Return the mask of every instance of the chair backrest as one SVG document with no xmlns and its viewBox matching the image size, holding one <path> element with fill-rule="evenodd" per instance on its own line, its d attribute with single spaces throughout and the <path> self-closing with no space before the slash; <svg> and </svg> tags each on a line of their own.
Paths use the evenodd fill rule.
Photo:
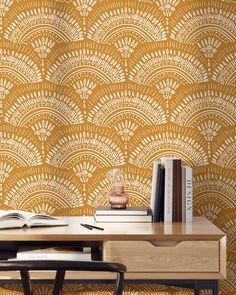
<svg viewBox="0 0 236 295">
<path fill-rule="evenodd" d="M 116 263 L 92 261 L 57 261 L 53 260 L 39 261 L 36 260 L 32 261 L 9 261 L 0 261 L 0 271 L 19 271 L 20 273 L 25 295 L 33 295 L 30 278 L 29 271 L 34 270 L 49 270 L 56 271 L 56 276 L 54 282 L 53 295 L 59 295 L 61 294 L 65 276 L 66 270 L 73 271 L 92 271 L 113 272 L 117 273 L 116 284 L 115 288 L 114 295 L 121 295 L 123 291 L 124 278 L 124 274 L 126 271 L 126 266 L 122 264 Z"/>
</svg>

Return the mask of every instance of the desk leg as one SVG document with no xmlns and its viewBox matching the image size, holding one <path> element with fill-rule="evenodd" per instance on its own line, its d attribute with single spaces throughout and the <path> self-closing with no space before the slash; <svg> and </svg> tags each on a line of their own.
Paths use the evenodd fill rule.
<svg viewBox="0 0 236 295">
<path fill-rule="evenodd" d="M 212 290 L 212 294 L 214 295 L 218 295 L 218 283 L 217 279 L 214 283 L 213 289 Z"/>
<path fill-rule="evenodd" d="M 194 295 L 200 295 L 200 289 L 201 289 L 200 285 L 198 281 L 195 281 L 194 286 Z"/>
<path fill-rule="evenodd" d="M 200 295 L 200 290 L 203 289 L 211 289 L 212 291 L 212 295 L 218 295 L 218 281 L 216 280 L 212 281 L 208 281 L 210 282 L 206 281 L 202 282 L 203 281 L 195 281 L 194 286 L 194 295 Z"/>
</svg>

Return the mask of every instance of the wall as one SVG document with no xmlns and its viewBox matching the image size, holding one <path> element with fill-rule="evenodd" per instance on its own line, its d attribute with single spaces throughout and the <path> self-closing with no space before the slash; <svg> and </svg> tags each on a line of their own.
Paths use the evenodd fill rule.
<svg viewBox="0 0 236 295">
<path fill-rule="evenodd" d="M 0 0 L 1 29 L 0 113 L 1 117 L 0 207 L 5 208 L 14 208 L 56 215 L 92 214 L 95 206 L 107 204 L 107 195 L 110 189 L 106 174 L 112 167 L 123 167 L 126 175 L 126 189 L 133 205 L 149 205 L 153 160 L 169 154 L 181 157 L 184 162 L 194 168 L 194 215 L 205 215 L 228 234 L 228 280 L 221 284 L 222 294 L 235 294 L 236 270 L 236 214 L 235 173 L 236 163 L 235 118 L 236 55 L 235 50 L 236 26 L 235 21 L 236 1 L 165 0 L 121 1 L 89 0 L 20 1 Z"/>
</svg>

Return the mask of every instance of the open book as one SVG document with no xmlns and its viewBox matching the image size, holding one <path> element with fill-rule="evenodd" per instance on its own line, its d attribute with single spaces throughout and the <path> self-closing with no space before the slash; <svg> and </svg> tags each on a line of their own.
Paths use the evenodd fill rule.
<svg viewBox="0 0 236 295">
<path fill-rule="evenodd" d="M 0 210 L 0 229 L 20 228 L 25 227 L 34 227 L 55 226 L 63 226 L 67 225 L 64 221 L 57 218 L 45 215 L 32 213 L 23 211 L 15 210 L 6 211 L 4 210 Z"/>
</svg>

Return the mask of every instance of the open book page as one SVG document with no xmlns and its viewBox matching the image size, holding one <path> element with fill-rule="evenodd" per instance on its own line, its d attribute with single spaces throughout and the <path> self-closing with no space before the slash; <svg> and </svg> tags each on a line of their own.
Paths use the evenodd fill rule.
<svg viewBox="0 0 236 295">
<path fill-rule="evenodd" d="M 27 226 L 31 227 L 42 226 L 63 226 L 67 225 L 65 221 L 61 219 L 59 219 L 55 217 L 44 215 L 39 214 L 35 214 L 28 219 L 27 220 Z"/>
<path fill-rule="evenodd" d="M 11 211 L 0 210 L 0 229 L 15 228 L 20 228 L 24 226 L 26 221 L 25 222 L 25 217 L 18 211 L 13 210 Z"/>
<path fill-rule="evenodd" d="M 63 220 L 53 217 L 41 214 L 37 214 L 24 211 L 16 210 L 12 210 L 8 211 L 0 210 L 0 229 L 7 228 L 19 228 L 25 226 L 29 227 L 44 226 L 60 226 L 67 225 Z"/>
</svg>

